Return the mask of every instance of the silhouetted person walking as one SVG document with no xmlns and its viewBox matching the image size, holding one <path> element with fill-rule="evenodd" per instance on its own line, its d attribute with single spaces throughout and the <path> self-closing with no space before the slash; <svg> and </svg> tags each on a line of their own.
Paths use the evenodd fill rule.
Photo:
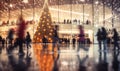
<svg viewBox="0 0 120 71">
<path fill-rule="evenodd" d="M 73 37 L 72 42 L 75 47 L 76 40 L 75 37 Z"/>
<path fill-rule="evenodd" d="M 66 19 L 64 19 L 64 24 L 66 24 Z"/>
<path fill-rule="evenodd" d="M 5 39 L 3 37 L 2 42 L 2 46 L 4 49 L 5 43 Z"/>
<path fill-rule="evenodd" d="M 23 49 L 24 37 L 26 26 L 26 24 L 22 16 L 20 16 L 19 19 L 19 24 L 18 22 L 19 25 L 18 32 L 17 36 L 18 34 L 18 41 L 19 51 L 20 55 L 23 55 L 24 54 Z"/>
<path fill-rule="evenodd" d="M 97 34 L 96 34 L 99 47 L 99 50 L 101 50 L 101 45 L 102 37 L 101 39 L 102 33 L 100 29 L 98 29 Z"/>
<path fill-rule="evenodd" d="M 85 35 L 83 26 L 79 26 L 79 33 L 80 31 L 79 38 L 79 44 L 85 44 Z"/>
<path fill-rule="evenodd" d="M 118 50 L 120 49 L 118 42 L 119 38 L 118 36 L 118 32 L 115 30 L 117 29 L 113 29 L 113 37 L 112 37 L 114 41 L 114 50 L 115 50 L 117 46 Z"/>
<path fill-rule="evenodd" d="M 0 44 L 2 43 L 2 36 L 0 35 Z M 1 45 L 0 46 L 1 46 Z"/>
<path fill-rule="evenodd" d="M 58 32 L 58 26 L 56 26 L 54 27 L 54 31 L 53 42 L 53 46 L 52 51 L 54 51 L 55 45 L 58 45 L 59 41 L 59 38 L 57 30 Z M 59 51 L 59 46 L 55 46 L 58 48 Z"/>
<path fill-rule="evenodd" d="M 44 36 L 43 36 L 42 40 L 43 41 L 41 42 L 46 44 L 48 41 L 48 39 Z"/>
<path fill-rule="evenodd" d="M 27 49 L 32 46 L 30 44 L 31 42 L 31 38 L 29 33 L 28 31 L 25 39 L 27 47 Z"/>
<path fill-rule="evenodd" d="M 2 41 L 2 36 L 0 34 L 0 41 Z"/>
<path fill-rule="evenodd" d="M 107 50 L 107 33 L 105 28 L 103 27 L 100 29 L 102 30 L 101 34 L 101 38 L 103 43 L 104 50 Z"/>
<path fill-rule="evenodd" d="M 7 37 L 9 44 L 12 45 L 13 40 L 14 30 L 12 29 L 10 29 Z"/>
</svg>

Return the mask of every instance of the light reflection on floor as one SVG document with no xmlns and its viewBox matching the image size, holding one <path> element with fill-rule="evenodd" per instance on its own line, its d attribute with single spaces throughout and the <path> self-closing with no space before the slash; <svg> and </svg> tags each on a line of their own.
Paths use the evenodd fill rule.
<svg viewBox="0 0 120 71">
<path fill-rule="evenodd" d="M 18 55 L 18 48 L 15 48 L 12 53 L 7 53 L 6 49 L 3 49 L 1 54 L 0 55 L 0 71 L 114 71 L 120 71 L 120 68 L 119 70 L 118 69 L 120 66 L 120 64 L 118 60 L 120 60 L 120 55 L 116 53 L 118 52 L 116 50 L 115 54 L 112 50 L 112 47 L 110 47 L 109 46 L 108 51 L 98 51 L 98 46 L 96 45 L 78 45 L 74 45 L 74 46 L 70 44 L 65 45 L 41 44 L 32 44 L 32 49 L 31 47 L 28 51 L 25 46 L 24 49 L 25 55 Z M 61 49 L 59 50 L 58 51 L 58 46 Z M 113 70 L 113 68 L 117 69 L 117 70 Z M 54 50 L 52 49 L 53 47 L 54 49 Z"/>
</svg>

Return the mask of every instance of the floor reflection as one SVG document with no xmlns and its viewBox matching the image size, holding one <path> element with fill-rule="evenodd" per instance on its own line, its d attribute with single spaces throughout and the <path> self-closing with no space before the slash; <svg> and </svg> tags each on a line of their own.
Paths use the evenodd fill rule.
<svg viewBox="0 0 120 71">
<path fill-rule="evenodd" d="M 113 55 L 113 59 L 112 63 L 113 63 L 112 67 L 114 71 L 120 71 L 120 60 L 119 62 L 118 58 L 120 51 L 114 51 Z"/>
<path fill-rule="evenodd" d="M 103 52 L 104 55 L 102 59 L 102 52 L 99 52 L 99 61 L 97 65 L 97 71 L 108 71 L 108 67 L 107 56 L 107 52 Z"/>
<path fill-rule="evenodd" d="M 98 48 L 99 50 L 98 46 L 94 45 L 75 45 L 69 44 L 69 48 L 68 45 L 68 44 L 61 45 L 55 44 L 32 44 L 32 48 L 28 49 L 28 51 L 26 47 L 24 47 L 24 50 L 25 54 L 23 55 L 19 55 L 18 52 L 18 48 L 13 49 L 12 46 L 8 46 L 8 47 L 3 49 L 1 47 L 0 52 L 0 71 L 120 71 L 120 54 L 119 56 L 120 51 L 113 51 L 111 47 L 107 50 L 109 51 L 99 51 Z M 9 48 L 9 51 L 8 49 Z"/>
<path fill-rule="evenodd" d="M 48 45 L 44 44 L 42 46 L 38 46 L 34 45 L 36 46 L 34 49 L 35 54 L 39 65 L 40 71 L 53 71 L 54 63 L 55 65 L 58 58 L 58 53 L 57 52 L 53 53 L 51 52 L 52 44 Z M 40 49 L 41 48 L 43 49 Z"/>
</svg>

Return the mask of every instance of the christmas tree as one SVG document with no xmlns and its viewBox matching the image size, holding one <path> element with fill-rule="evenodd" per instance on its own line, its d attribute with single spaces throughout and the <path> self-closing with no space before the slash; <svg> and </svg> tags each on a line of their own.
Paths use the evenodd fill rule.
<svg viewBox="0 0 120 71">
<path fill-rule="evenodd" d="M 40 21 L 37 27 L 37 29 L 34 35 L 33 40 L 35 42 L 44 42 L 43 39 L 43 38 L 47 39 L 48 42 L 53 42 L 54 31 L 53 30 L 54 28 L 52 24 L 51 15 L 49 11 L 47 0 L 46 0 L 44 6 L 43 7 L 43 11 L 39 21 Z"/>
</svg>

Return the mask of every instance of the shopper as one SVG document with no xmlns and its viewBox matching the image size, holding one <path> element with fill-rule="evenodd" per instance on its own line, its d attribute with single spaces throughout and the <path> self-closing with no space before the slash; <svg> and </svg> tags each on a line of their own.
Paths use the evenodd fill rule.
<svg viewBox="0 0 120 71">
<path fill-rule="evenodd" d="M 102 30 L 101 34 L 101 38 L 103 43 L 104 50 L 107 50 L 107 32 L 105 28 L 103 27 L 100 29 Z"/>
<path fill-rule="evenodd" d="M 101 39 L 102 33 L 100 29 L 98 29 L 97 34 L 96 34 L 99 47 L 99 50 L 101 50 L 101 45 L 102 37 Z"/>
<path fill-rule="evenodd" d="M 31 42 L 31 38 L 29 33 L 28 31 L 25 39 L 25 40 L 27 47 L 27 49 L 32 46 L 30 44 Z"/>
<path fill-rule="evenodd" d="M 5 43 L 5 39 L 3 37 L 2 42 L 2 46 L 4 49 Z"/>
<path fill-rule="evenodd" d="M 83 26 L 79 26 L 79 32 L 80 30 L 79 39 L 79 44 L 85 44 L 85 35 L 84 31 Z"/>
<path fill-rule="evenodd" d="M 44 44 L 48 43 L 48 38 L 47 40 L 46 36 L 43 36 L 42 41 L 42 43 L 46 43 Z"/>
<path fill-rule="evenodd" d="M 58 47 L 59 40 L 58 31 L 57 33 L 58 29 L 58 26 L 56 26 L 54 27 L 54 31 L 53 44 L 52 51 L 54 51 L 54 48 L 57 47 L 59 51 L 59 45 Z M 56 47 L 56 45 L 57 45 L 57 46 Z"/>
<path fill-rule="evenodd" d="M 118 33 L 116 29 L 113 29 L 113 37 L 112 38 L 114 42 L 114 51 L 116 48 L 117 47 L 119 51 L 120 48 L 118 43 L 119 39 Z"/>
<path fill-rule="evenodd" d="M 12 45 L 14 32 L 14 29 L 10 29 L 8 33 L 8 34 L 7 38 L 10 45 Z"/>
<path fill-rule="evenodd" d="M 24 54 L 23 49 L 24 37 L 26 26 L 25 20 L 24 20 L 22 16 L 19 17 L 19 23 L 18 21 L 19 26 L 18 29 L 18 35 L 17 33 L 18 37 L 18 41 L 19 51 L 20 55 L 23 55 Z"/>
</svg>

